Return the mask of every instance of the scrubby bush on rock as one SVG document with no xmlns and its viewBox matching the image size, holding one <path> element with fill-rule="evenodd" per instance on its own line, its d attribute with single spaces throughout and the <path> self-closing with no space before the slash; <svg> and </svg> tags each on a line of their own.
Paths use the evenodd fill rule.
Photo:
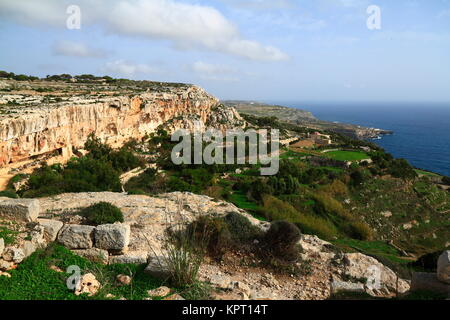
<svg viewBox="0 0 450 320">
<path fill-rule="evenodd" d="M 123 214 L 121 210 L 117 207 L 109 203 L 105 202 L 100 202 L 95 204 L 80 211 L 78 214 L 86 218 L 88 224 L 93 225 L 112 224 L 116 222 L 123 222 L 124 220 Z"/>
<path fill-rule="evenodd" d="M 244 242 L 251 241 L 261 236 L 261 232 L 259 228 L 251 224 L 248 218 L 240 214 L 232 212 L 225 216 L 224 220 L 227 225 L 232 237 L 235 241 Z"/>
<path fill-rule="evenodd" d="M 301 235 L 300 230 L 293 224 L 286 221 L 275 221 L 271 223 L 270 229 L 267 232 L 264 237 L 264 241 L 268 249 L 274 256 L 288 260 L 295 259 L 298 253 L 296 247 L 297 243 L 300 239 Z"/>
</svg>

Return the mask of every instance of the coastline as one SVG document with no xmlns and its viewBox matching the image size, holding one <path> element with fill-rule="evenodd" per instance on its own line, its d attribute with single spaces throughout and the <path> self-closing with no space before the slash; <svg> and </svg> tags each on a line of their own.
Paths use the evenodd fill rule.
<svg viewBox="0 0 450 320">
<path fill-rule="evenodd" d="M 385 129 L 366 127 L 360 125 L 349 123 L 343 123 L 335 121 L 328 121 L 317 118 L 311 111 L 277 104 L 270 104 L 254 101 L 226 100 L 220 101 L 225 105 L 233 107 L 240 113 L 249 114 L 261 117 L 276 117 L 281 120 L 319 130 L 326 130 L 334 132 L 353 138 L 361 140 L 377 139 L 384 135 L 389 135 L 394 134 L 394 131 Z"/>
</svg>

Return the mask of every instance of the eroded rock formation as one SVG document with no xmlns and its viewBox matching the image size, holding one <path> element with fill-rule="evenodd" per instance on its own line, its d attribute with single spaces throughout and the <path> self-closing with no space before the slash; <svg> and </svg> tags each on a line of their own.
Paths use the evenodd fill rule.
<svg viewBox="0 0 450 320">
<path fill-rule="evenodd" d="M 155 131 L 158 126 L 172 119 L 195 119 L 202 123 L 206 123 L 211 113 L 211 108 L 218 104 L 218 100 L 197 86 L 189 85 L 166 86 L 162 90 L 150 88 L 141 88 L 129 90 L 93 85 L 81 87 L 67 84 L 67 88 L 50 89 L 42 88 L 42 82 L 38 82 L 40 90 L 31 83 L 27 88 L 19 88 L 14 92 L 0 94 L 0 167 L 47 154 L 55 153 L 69 160 L 75 149 L 82 148 L 89 135 L 93 133 L 104 141 L 113 146 L 120 146 L 131 138 L 139 139 Z M 52 94 L 42 93 L 51 90 Z"/>
</svg>

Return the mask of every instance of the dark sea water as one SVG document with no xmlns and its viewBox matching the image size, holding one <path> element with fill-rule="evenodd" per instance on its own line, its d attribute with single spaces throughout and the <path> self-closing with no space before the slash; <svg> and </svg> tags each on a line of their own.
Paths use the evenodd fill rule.
<svg viewBox="0 0 450 320">
<path fill-rule="evenodd" d="M 396 133 L 392 135 L 383 136 L 381 140 L 372 140 L 377 144 L 396 157 L 407 159 L 413 166 L 445 175 L 450 176 L 450 103 L 331 103 L 297 103 L 287 102 L 278 104 L 303 109 L 310 111 L 318 118 L 324 120 L 355 124 L 363 126 L 392 130 Z"/>
</svg>

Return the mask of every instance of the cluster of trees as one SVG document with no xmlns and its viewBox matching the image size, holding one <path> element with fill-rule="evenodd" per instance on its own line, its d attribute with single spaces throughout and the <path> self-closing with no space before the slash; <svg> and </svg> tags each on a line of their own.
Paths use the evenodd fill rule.
<svg viewBox="0 0 450 320">
<path fill-rule="evenodd" d="M 73 79 L 75 79 L 79 82 L 89 82 L 102 81 L 111 82 L 115 79 L 109 76 L 96 76 L 89 74 L 85 74 L 73 76 L 69 74 L 61 74 L 59 75 L 48 75 L 46 76 L 46 80 L 55 81 L 69 81 Z"/>
<path fill-rule="evenodd" d="M 13 79 L 17 81 L 30 81 L 39 80 L 39 78 L 34 76 L 29 76 L 22 74 L 16 74 L 12 72 L 0 71 L 0 78 Z"/>
<path fill-rule="evenodd" d="M 52 81 L 69 81 L 73 78 L 80 82 L 84 82 L 105 81 L 109 83 L 117 81 L 109 76 L 96 76 L 89 74 L 85 74 L 73 76 L 69 74 L 60 74 L 58 75 L 47 75 L 45 79 Z M 0 69 L 0 78 L 12 79 L 18 81 L 30 81 L 39 80 L 39 77 L 34 76 L 30 76 L 22 74 L 16 74 L 12 72 L 2 71 Z M 120 81 L 122 79 L 116 79 Z"/>
<path fill-rule="evenodd" d="M 396 178 L 400 178 L 405 180 L 409 180 L 413 179 L 417 177 L 417 173 L 407 160 L 403 159 L 396 159 L 390 154 L 383 151 L 385 150 L 379 150 L 369 153 L 374 164 L 371 168 L 372 174 L 389 174 Z"/>
<path fill-rule="evenodd" d="M 85 149 L 89 151 L 88 155 L 83 157 L 71 159 L 66 165 L 57 164 L 49 166 L 44 164 L 30 175 L 29 180 L 26 187 L 18 192 L 22 197 L 40 197 L 53 195 L 68 192 L 87 192 L 110 191 L 121 192 L 120 174 L 127 171 L 143 165 L 144 163 L 142 159 L 135 155 L 133 151 L 124 147 L 118 150 L 114 150 L 107 145 L 100 142 L 100 140 L 91 135 L 85 145 Z"/>
</svg>

